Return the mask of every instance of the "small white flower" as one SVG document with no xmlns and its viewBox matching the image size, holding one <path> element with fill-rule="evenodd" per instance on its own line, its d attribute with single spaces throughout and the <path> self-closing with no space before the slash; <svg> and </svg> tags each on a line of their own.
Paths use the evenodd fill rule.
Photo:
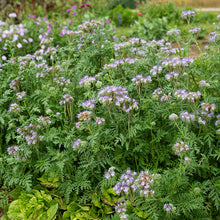
<svg viewBox="0 0 220 220">
<path fill-rule="evenodd" d="M 20 43 L 18 43 L 17 46 L 18 48 L 22 48 L 22 44 Z"/>
</svg>

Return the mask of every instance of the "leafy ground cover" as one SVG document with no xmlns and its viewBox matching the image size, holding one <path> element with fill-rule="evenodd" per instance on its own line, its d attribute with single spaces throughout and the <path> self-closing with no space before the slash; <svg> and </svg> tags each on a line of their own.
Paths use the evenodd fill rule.
<svg viewBox="0 0 220 220">
<path fill-rule="evenodd" d="M 66 9 L 65 16 L 55 20 L 30 14 L 20 24 L 17 13 L 10 13 L 5 21 L 0 21 L 0 43 L 1 49 L 0 77 L 1 81 L 0 98 L 0 147 L 0 206 L 4 214 L 1 219 L 21 220 L 26 219 L 68 219 L 72 220 L 103 219 L 107 220 L 128 219 L 214 219 L 219 218 L 220 198 L 220 152 L 219 148 L 220 130 L 220 61 L 219 14 L 199 14 L 192 10 L 175 9 L 172 4 L 156 5 L 149 3 L 149 7 L 142 13 L 138 12 L 136 19 L 127 29 L 132 36 L 121 36 L 118 31 L 123 26 L 122 17 L 118 15 L 118 23 L 113 21 L 117 16 L 113 16 L 117 8 L 104 16 L 103 13 L 91 13 L 91 4 L 73 5 Z M 207 29 L 199 26 L 210 21 L 216 23 Z M 192 57 L 192 47 L 199 51 L 200 56 Z M 133 12 L 127 9 L 123 16 L 132 16 Z M 201 39 L 207 41 L 202 47 Z M 151 12 L 151 21 L 147 18 Z M 211 33 L 206 32 L 212 28 Z"/>
</svg>

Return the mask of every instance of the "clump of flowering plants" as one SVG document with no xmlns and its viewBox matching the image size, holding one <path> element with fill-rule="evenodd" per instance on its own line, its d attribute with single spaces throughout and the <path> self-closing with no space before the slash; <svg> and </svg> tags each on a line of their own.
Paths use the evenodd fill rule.
<svg viewBox="0 0 220 220">
<path fill-rule="evenodd" d="M 114 216 L 123 219 L 175 219 L 179 218 L 192 219 L 218 216 L 220 191 L 219 186 L 219 137 L 220 121 L 219 58 L 218 42 L 212 42 L 208 51 L 197 58 L 190 57 L 187 49 L 172 48 L 172 44 L 163 39 L 149 42 L 143 39 L 133 38 L 123 41 L 116 39 L 104 23 L 96 20 L 84 21 L 77 25 L 71 24 L 59 27 L 51 25 L 46 19 L 36 19 L 35 23 L 41 27 L 39 36 L 34 37 L 39 40 L 33 42 L 37 50 L 29 54 L 18 53 L 14 43 L 1 55 L 6 57 L 0 63 L 0 78 L 2 83 L 0 96 L 1 114 L 0 118 L 1 138 L 0 161 L 0 184 L 11 189 L 20 186 L 28 192 L 33 188 L 42 189 L 60 200 L 59 208 L 66 210 L 65 216 L 79 217 L 77 213 L 86 218 L 109 219 Z M 61 39 L 61 45 L 57 44 L 57 39 Z M 31 35 L 31 29 L 26 33 Z"/>
</svg>

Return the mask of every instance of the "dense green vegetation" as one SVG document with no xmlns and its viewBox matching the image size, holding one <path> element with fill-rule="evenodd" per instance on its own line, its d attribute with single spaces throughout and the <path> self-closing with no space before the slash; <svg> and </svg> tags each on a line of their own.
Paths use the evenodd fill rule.
<svg viewBox="0 0 220 220">
<path fill-rule="evenodd" d="M 220 60 L 219 15 L 199 13 L 189 8 L 177 8 L 172 4 L 156 4 L 152 1 L 141 7 L 138 12 L 109 1 L 109 11 L 102 4 L 88 3 L 60 6 L 49 12 L 36 0 L 34 10 L 29 7 L 20 14 L 10 11 L 0 23 L 0 82 L 0 206 L 4 211 L 4 216 L 0 219 L 27 220 L 61 219 L 72 220 L 103 219 L 107 220 L 128 219 L 217 219 L 220 215 L 220 150 L 219 146 L 220 134 Z M 189 57 L 192 45 L 199 51 L 199 57 Z M 203 49 L 200 44 L 200 39 L 205 39 L 208 45 Z"/>
</svg>

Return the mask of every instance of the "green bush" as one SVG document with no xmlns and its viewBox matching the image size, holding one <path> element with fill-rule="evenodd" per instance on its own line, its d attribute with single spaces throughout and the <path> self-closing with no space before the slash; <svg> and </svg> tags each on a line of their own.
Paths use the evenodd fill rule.
<svg viewBox="0 0 220 220">
<path fill-rule="evenodd" d="M 137 0 L 111 0 L 109 4 L 109 8 L 112 9 L 118 6 L 119 5 L 121 5 L 125 8 L 135 9 L 137 5 Z"/>
<path fill-rule="evenodd" d="M 138 17 L 137 13 L 133 12 L 129 9 L 125 9 L 120 5 L 117 6 L 117 7 L 112 10 L 111 10 L 110 14 L 110 18 L 114 21 L 117 26 L 128 26 L 132 24 L 134 24 L 135 20 L 139 19 L 138 18 Z"/>
<path fill-rule="evenodd" d="M 143 19 L 139 24 L 138 22 L 137 28 L 134 32 L 135 35 L 140 37 L 144 37 L 148 39 L 149 40 L 157 40 L 161 39 L 166 35 L 168 28 L 168 22 L 166 18 L 155 18 L 153 19 L 149 19 L 151 20 Z"/>
<path fill-rule="evenodd" d="M 152 4 L 148 4 L 146 9 L 147 13 L 150 18 L 161 18 L 165 17 L 166 18 L 168 22 L 178 22 L 181 18 L 181 14 L 180 10 L 176 8 L 174 4 L 170 3 L 164 4 L 158 4 L 150 3 Z"/>
</svg>

